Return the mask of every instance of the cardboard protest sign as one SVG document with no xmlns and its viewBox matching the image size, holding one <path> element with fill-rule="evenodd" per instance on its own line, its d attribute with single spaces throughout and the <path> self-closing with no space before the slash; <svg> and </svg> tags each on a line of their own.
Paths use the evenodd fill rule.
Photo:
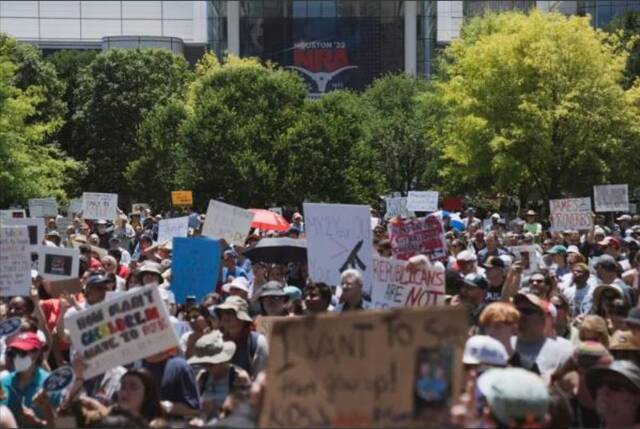
<svg viewBox="0 0 640 429">
<path fill-rule="evenodd" d="M 31 199 L 28 201 L 29 207 L 29 211 L 30 217 L 54 217 L 58 215 L 58 204 L 55 198 L 51 197 L 49 198 L 41 198 Z"/>
<path fill-rule="evenodd" d="M 173 206 L 189 206 L 193 205 L 193 198 L 192 191 L 172 191 L 171 193 L 172 201 Z"/>
<path fill-rule="evenodd" d="M 172 271 L 171 291 L 175 294 L 176 303 L 185 303 L 187 295 L 195 295 L 199 302 L 205 295 L 214 291 L 217 283 L 220 266 L 220 248 L 219 241 L 206 238 L 173 238 Z"/>
<path fill-rule="evenodd" d="M 460 392 L 463 374 L 461 361 L 468 328 L 466 311 L 461 307 L 438 307 L 387 311 L 361 312 L 277 321 L 274 325 L 268 341 L 270 350 L 267 378 L 269 382 L 259 421 L 259 427 L 448 427 L 449 407 Z M 439 389 L 428 389 L 436 384 Z"/>
<path fill-rule="evenodd" d="M 65 328 L 69 329 L 72 345 L 80 354 L 88 366 L 84 373 L 85 378 L 89 379 L 119 365 L 124 365 L 177 346 L 178 340 L 172 327 L 167 310 L 160 297 L 157 286 L 152 285 L 135 289 L 114 300 L 103 302 L 71 315 L 65 317 Z"/>
<path fill-rule="evenodd" d="M 67 212 L 69 215 L 74 214 L 78 214 L 82 212 L 83 210 L 84 205 L 83 200 L 82 198 L 78 198 L 70 200 L 69 205 Z"/>
<path fill-rule="evenodd" d="M 16 295 L 29 296 L 31 288 L 31 263 L 29 233 L 26 226 L 0 226 L 0 296 L 11 296 Z"/>
<path fill-rule="evenodd" d="M 627 212 L 629 208 L 628 184 L 619 184 L 617 185 L 608 185 L 594 186 L 594 192 L 595 212 Z"/>
<path fill-rule="evenodd" d="M 86 219 L 99 220 L 101 219 L 106 220 L 113 219 L 117 216 L 118 202 L 118 194 L 108 193 L 93 193 L 85 192 L 83 195 L 83 217 Z"/>
<path fill-rule="evenodd" d="M 45 226 L 43 218 L 26 218 L 22 219 L 9 219 L 2 221 L 3 225 L 10 226 L 26 226 L 28 230 L 30 245 L 35 246 L 42 244 L 44 240 L 45 232 Z"/>
<path fill-rule="evenodd" d="M 276 321 L 288 320 L 289 316 L 265 316 L 259 315 L 255 320 L 256 331 L 262 334 L 268 339 L 273 326 Z"/>
<path fill-rule="evenodd" d="M 7 210 L 0 210 L 0 221 L 6 220 L 9 219 L 15 219 L 26 218 L 26 215 L 25 210 L 19 209 L 11 209 Z"/>
<path fill-rule="evenodd" d="M 58 280 L 69 280 L 77 278 L 79 274 L 79 250 L 71 248 L 62 248 L 47 246 L 38 246 L 35 248 L 38 252 L 38 272 L 44 279 L 53 281 Z"/>
<path fill-rule="evenodd" d="M 426 254 L 432 262 L 439 261 L 445 261 L 447 258 L 447 246 L 442 222 L 438 216 L 433 214 L 422 218 L 405 220 L 395 223 L 390 223 L 388 226 L 393 257 L 405 260 L 417 254 Z"/>
<path fill-rule="evenodd" d="M 182 217 L 160 220 L 158 228 L 158 243 L 163 243 L 167 241 L 171 241 L 175 237 L 187 237 L 188 233 L 188 229 L 189 217 L 187 216 Z"/>
<path fill-rule="evenodd" d="M 442 264 L 432 265 L 412 272 L 407 269 L 407 263 L 401 260 L 379 257 L 374 257 L 374 278 L 371 296 L 372 304 L 376 308 L 420 307 L 444 304 L 445 292 L 445 271 Z"/>
<path fill-rule="evenodd" d="M 307 251 L 310 277 L 316 282 L 324 282 L 330 285 L 339 285 L 341 273 L 346 270 L 352 268 L 359 270 L 363 276 L 365 293 L 369 293 L 373 282 L 372 235 L 369 206 L 359 205 L 326 204 L 304 203 L 305 227 L 307 235 Z"/>
<path fill-rule="evenodd" d="M 591 202 L 590 198 L 576 198 L 572 199 L 565 199 L 549 200 L 551 228 L 554 231 L 561 231 L 571 229 L 580 230 L 591 229 L 593 226 L 593 221 L 591 207 Z"/>
<path fill-rule="evenodd" d="M 411 211 L 432 212 L 438 210 L 438 199 L 439 193 L 435 191 L 411 191 L 408 193 L 407 204 L 407 209 Z"/>
<path fill-rule="evenodd" d="M 396 216 L 400 216 L 408 218 L 414 216 L 414 213 L 408 210 L 407 205 L 407 197 L 389 197 L 385 199 L 385 203 L 386 209 L 385 218 L 388 218 Z"/>
<path fill-rule="evenodd" d="M 206 214 L 206 218 L 201 235 L 217 239 L 224 239 L 227 243 L 236 245 L 243 246 L 246 238 L 249 232 L 251 223 L 253 219 L 253 214 L 247 210 L 214 200 L 210 200 Z"/>
<path fill-rule="evenodd" d="M 83 291 L 83 286 L 79 278 L 74 278 L 67 280 L 61 280 L 51 281 L 51 296 L 55 298 L 59 297 L 62 293 L 75 294 Z"/>
<path fill-rule="evenodd" d="M 526 246 L 516 246 L 510 247 L 510 251 L 514 254 L 515 258 L 522 261 L 523 269 L 523 274 L 530 274 L 539 269 L 539 263 L 538 254 L 536 250 L 536 247 L 532 245 Z"/>
</svg>

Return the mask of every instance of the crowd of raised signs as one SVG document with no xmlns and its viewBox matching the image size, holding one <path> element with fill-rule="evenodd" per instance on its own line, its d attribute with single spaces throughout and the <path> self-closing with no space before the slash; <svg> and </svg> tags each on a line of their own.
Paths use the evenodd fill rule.
<svg viewBox="0 0 640 429">
<path fill-rule="evenodd" d="M 23 209 L 4 210 L 0 222 L 0 427 L 209 427 L 430 426 L 501 428 L 530 427 L 640 427 L 640 217 L 621 212 L 596 215 L 586 199 L 553 201 L 548 216 L 526 209 L 511 215 L 480 213 L 469 207 L 459 212 L 433 211 L 439 196 L 422 206 L 389 201 L 387 213 L 364 206 L 305 203 L 301 211 L 243 209 L 212 200 L 205 214 L 185 208 L 164 217 L 142 204 L 126 215 L 109 194 L 89 194 L 66 216 L 51 212 L 50 202 L 35 201 L 29 218 Z"/>
</svg>

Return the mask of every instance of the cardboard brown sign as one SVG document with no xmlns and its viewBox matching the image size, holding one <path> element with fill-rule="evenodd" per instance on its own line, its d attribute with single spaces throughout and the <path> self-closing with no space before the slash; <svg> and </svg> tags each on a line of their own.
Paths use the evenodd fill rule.
<svg viewBox="0 0 640 429">
<path fill-rule="evenodd" d="M 446 426 L 448 417 L 448 408 L 460 392 L 462 377 L 462 355 L 468 329 L 467 314 L 461 307 L 437 307 L 404 309 L 393 311 L 372 311 L 304 318 L 295 318 L 274 322 L 269 339 L 270 359 L 267 374 L 269 383 L 260 420 L 260 427 L 408 427 Z"/>
<path fill-rule="evenodd" d="M 51 297 L 57 298 L 63 293 L 75 294 L 81 292 L 83 288 L 81 281 L 77 278 L 73 279 L 54 281 L 51 282 Z"/>
</svg>

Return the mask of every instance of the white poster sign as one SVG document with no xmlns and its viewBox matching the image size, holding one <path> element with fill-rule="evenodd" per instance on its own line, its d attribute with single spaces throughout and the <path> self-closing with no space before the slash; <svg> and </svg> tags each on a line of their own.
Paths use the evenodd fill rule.
<svg viewBox="0 0 640 429">
<path fill-rule="evenodd" d="M 158 234 L 158 238 L 157 242 L 161 244 L 167 241 L 171 242 L 174 237 L 187 237 L 188 233 L 188 229 L 189 217 L 187 216 L 182 217 L 167 219 L 159 221 Z"/>
<path fill-rule="evenodd" d="M 442 264 L 438 263 L 411 271 L 407 269 L 407 261 L 380 257 L 374 257 L 373 282 L 373 287 L 371 295 L 372 303 L 375 308 L 422 307 L 426 306 L 443 305 L 445 298 L 445 270 Z"/>
<path fill-rule="evenodd" d="M 523 273 L 526 275 L 530 274 L 539 269 L 539 256 L 535 246 L 529 245 L 524 245 L 522 246 L 516 246 L 510 247 L 510 251 L 512 252 L 515 257 L 515 260 L 521 260 L 523 268 Z"/>
<path fill-rule="evenodd" d="M 82 198 L 78 198 L 70 200 L 69 205 L 68 212 L 67 210 L 68 215 L 77 214 L 81 213 L 83 210 L 84 205 L 83 200 Z"/>
<path fill-rule="evenodd" d="M 359 270 L 363 274 L 364 284 L 364 292 L 369 294 L 373 283 L 372 235 L 370 210 L 368 206 L 358 205 L 326 204 L 304 203 L 305 226 L 307 237 L 307 251 L 310 277 L 317 282 L 324 282 L 330 285 L 339 285 L 341 272 L 351 268 Z"/>
<path fill-rule="evenodd" d="M 49 246 L 39 246 L 35 248 L 38 252 L 38 273 L 46 280 L 54 281 L 63 280 L 68 280 L 78 278 L 79 274 L 79 250 L 71 248 L 61 248 Z"/>
<path fill-rule="evenodd" d="M 65 328 L 69 329 L 72 345 L 80 354 L 88 366 L 84 373 L 85 378 L 89 379 L 114 367 L 127 364 L 177 346 L 178 340 L 169 318 L 169 315 L 156 286 L 152 285 L 132 290 L 115 299 L 103 302 L 71 315 L 65 318 Z"/>
<path fill-rule="evenodd" d="M 9 209 L 7 210 L 0 210 L 0 221 L 7 219 L 24 218 L 26 218 L 26 215 L 25 210 L 21 209 Z"/>
<path fill-rule="evenodd" d="M 629 206 L 629 213 L 633 215 L 633 214 L 637 214 L 637 204 L 633 203 L 630 203 Z"/>
<path fill-rule="evenodd" d="M 389 197 L 385 199 L 385 203 L 386 209 L 385 218 L 388 218 L 396 216 L 401 216 L 406 218 L 414 216 L 414 213 L 407 209 L 407 197 Z"/>
<path fill-rule="evenodd" d="M 29 296 L 31 288 L 31 260 L 30 251 L 29 232 L 27 226 L 0 226 L 0 297 L 18 295 L 25 296 Z"/>
<path fill-rule="evenodd" d="M 29 207 L 29 211 L 30 217 L 54 217 L 58 215 L 58 204 L 55 198 L 51 197 L 49 198 L 42 198 L 30 199 L 28 203 Z"/>
<path fill-rule="evenodd" d="M 618 185 L 610 185 L 594 186 L 594 190 L 595 212 L 627 212 L 629 208 L 628 184 L 620 184 Z"/>
<path fill-rule="evenodd" d="M 85 219 L 100 220 L 109 220 L 113 219 L 117 216 L 118 200 L 118 194 L 108 193 L 93 193 L 85 192 L 83 195 L 83 216 Z"/>
<path fill-rule="evenodd" d="M 43 243 L 45 235 L 45 224 L 43 218 L 27 218 L 23 219 L 9 219 L 1 222 L 7 226 L 26 226 L 28 230 L 28 233 L 31 246 L 35 246 L 40 245 Z"/>
<path fill-rule="evenodd" d="M 252 213 L 245 209 L 234 206 L 214 200 L 210 200 L 206 215 L 206 219 L 203 228 L 202 235 L 216 239 L 224 239 L 227 243 L 236 245 L 243 246 L 247 237 L 253 217 Z"/>
<path fill-rule="evenodd" d="M 410 211 L 433 212 L 438 209 L 438 201 L 439 193 L 436 191 L 411 191 L 408 193 L 407 204 L 407 209 Z"/>
<path fill-rule="evenodd" d="M 565 199 L 549 200 L 551 227 L 552 231 L 575 230 L 587 230 L 593 228 L 593 222 L 590 198 L 575 198 L 571 199 Z"/>
</svg>

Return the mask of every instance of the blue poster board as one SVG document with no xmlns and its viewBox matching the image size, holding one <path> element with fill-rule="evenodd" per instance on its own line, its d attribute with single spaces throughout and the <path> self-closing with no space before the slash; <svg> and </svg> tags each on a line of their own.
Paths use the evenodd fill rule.
<svg viewBox="0 0 640 429">
<path fill-rule="evenodd" d="M 173 242 L 171 291 L 175 294 L 177 304 L 185 303 L 187 296 L 194 295 L 199 303 L 208 293 L 214 292 L 218 278 L 218 272 L 220 268 L 220 250 L 219 241 L 206 238 L 191 238 L 175 237 Z"/>
</svg>

